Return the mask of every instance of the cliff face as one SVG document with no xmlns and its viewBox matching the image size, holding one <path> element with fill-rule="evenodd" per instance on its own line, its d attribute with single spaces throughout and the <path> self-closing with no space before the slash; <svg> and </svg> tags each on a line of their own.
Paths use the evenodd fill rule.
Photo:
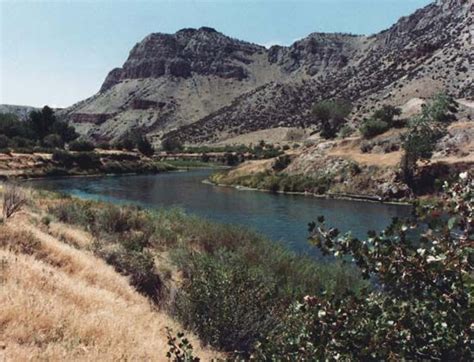
<svg viewBox="0 0 474 362">
<path fill-rule="evenodd" d="M 122 68 L 116 68 L 110 72 L 101 88 L 101 92 L 108 90 L 114 85 L 126 79 L 153 78 L 168 76 L 187 78 L 194 74 L 208 76 L 212 75 L 226 79 L 241 80 L 250 76 L 246 66 L 254 61 L 250 58 L 256 53 L 263 53 L 265 48 L 260 46 L 232 39 L 221 34 L 211 28 L 204 27 L 199 29 L 183 29 L 174 34 L 164 34 L 158 33 L 149 35 L 132 49 L 129 57 Z"/>
<path fill-rule="evenodd" d="M 137 128 L 159 139 L 165 135 L 176 137 L 191 143 L 211 142 L 247 132 L 281 126 L 295 126 L 308 122 L 308 112 L 312 104 L 318 100 L 337 97 L 347 99 L 355 103 L 354 122 L 384 102 L 400 106 L 413 98 L 429 97 L 442 89 L 459 98 L 473 98 L 472 71 L 472 60 L 473 46 L 471 33 L 473 6 L 472 0 L 445 0 L 431 4 L 400 20 L 389 29 L 372 36 L 314 33 L 288 47 L 274 46 L 269 49 L 227 37 L 211 28 L 183 29 L 174 34 L 151 34 L 133 48 L 123 67 L 112 70 L 106 78 L 99 93 L 65 111 L 64 116 L 77 125 L 80 131 L 94 138 L 114 139 L 131 128 Z"/>
</svg>

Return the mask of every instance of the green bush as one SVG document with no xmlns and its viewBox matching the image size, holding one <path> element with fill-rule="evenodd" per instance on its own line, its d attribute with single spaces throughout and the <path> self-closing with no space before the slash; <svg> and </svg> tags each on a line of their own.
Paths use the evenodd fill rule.
<svg viewBox="0 0 474 362">
<path fill-rule="evenodd" d="M 10 145 L 10 140 L 7 136 L 0 134 L 0 149 L 7 149 Z"/>
<path fill-rule="evenodd" d="M 204 254 L 189 254 L 190 261 L 186 264 L 185 275 L 185 283 L 176 303 L 176 312 L 186 326 L 197 332 L 203 342 L 230 351 L 249 351 L 257 339 L 263 337 L 273 329 L 276 324 L 275 316 L 275 303 L 276 285 L 270 281 L 257 269 L 251 269 L 243 259 L 237 255 L 223 251 L 211 256 Z"/>
<path fill-rule="evenodd" d="M 63 148 L 64 146 L 64 141 L 60 135 L 56 134 L 49 134 L 43 139 L 43 143 L 45 147 L 54 148 Z"/>
<path fill-rule="evenodd" d="M 359 129 L 364 138 L 369 139 L 367 138 L 372 138 L 389 130 L 390 129 L 390 125 L 386 122 L 375 118 L 368 118 L 370 119 L 365 119 Z"/>
<path fill-rule="evenodd" d="M 348 125 L 344 125 L 340 130 L 338 136 L 343 139 L 348 137 L 353 134 L 355 130 L 350 126 Z"/>
<path fill-rule="evenodd" d="M 153 155 L 155 151 L 152 145 L 149 141 L 145 136 L 141 136 L 137 138 L 136 145 L 139 152 L 146 156 L 151 156 Z"/>
<path fill-rule="evenodd" d="M 90 202 L 80 202 L 69 200 L 67 200 L 49 208 L 49 212 L 53 215 L 60 221 L 66 223 L 80 225 L 87 228 L 91 227 L 95 220 L 95 216 Z"/>
<path fill-rule="evenodd" d="M 84 152 L 88 152 L 93 151 L 95 147 L 94 146 L 90 141 L 84 140 L 76 140 L 69 143 L 69 150 L 74 151 Z"/>
<path fill-rule="evenodd" d="M 140 251 L 127 249 L 120 245 L 114 244 L 104 245 L 100 243 L 96 243 L 94 247 L 94 252 L 108 263 L 114 267 L 117 272 L 129 277 L 131 285 L 137 289 L 137 291 L 147 296 L 157 303 L 160 301 L 162 289 L 162 283 L 160 278 L 155 269 L 154 259 L 152 254 L 144 249 Z"/>
<path fill-rule="evenodd" d="M 278 172 L 283 170 L 288 167 L 288 166 L 291 162 L 291 160 L 290 156 L 286 155 L 282 155 L 284 156 L 279 156 L 275 161 L 272 167 L 273 170 Z"/>
</svg>

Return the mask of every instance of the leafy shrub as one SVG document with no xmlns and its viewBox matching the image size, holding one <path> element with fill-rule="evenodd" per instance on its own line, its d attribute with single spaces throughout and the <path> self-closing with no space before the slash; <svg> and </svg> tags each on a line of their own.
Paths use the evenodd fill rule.
<svg viewBox="0 0 474 362">
<path fill-rule="evenodd" d="M 183 149 L 183 145 L 182 144 L 178 139 L 174 138 L 167 138 L 163 140 L 161 144 L 162 149 L 167 152 L 175 152 L 180 151 Z"/>
<path fill-rule="evenodd" d="M 355 130 L 351 126 L 347 125 L 345 125 L 340 129 L 339 133 L 339 137 L 344 139 L 345 138 L 346 138 L 353 134 Z"/>
<path fill-rule="evenodd" d="M 364 138 L 371 138 L 383 133 L 390 129 L 390 125 L 386 122 L 375 118 L 368 118 L 370 119 L 365 119 L 359 129 Z"/>
<path fill-rule="evenodd" d="M 69 145 L 69 150 L 73 151 L 88 152 L 93 151 L 95 147 L 94 146 L 90 141 L 84 140 L 74 140 L 76 141 L 72 141 Z"/>
<path fill-rule="evenodd" d="M 10 145 L 10 140 L 7 136 L 0 134 L 0 149 L 7 149 Z"/>
<path fill-rule="evenodd" d="M 49 213 L 53 215 L 60 221 L 66 223 L 80 225 L 87 228 L 90 228 L 96 218 L 92 209 L 92 204 L 89 202 L 79 202 L 67 200 L 48 208 Z"/>
<path fill-rule="evenodd" d="M 186 281 L 181 295 L 178 295 L 176 309 L 179 316 L 186 326 L 196 331 L 204 342 L 220 348 L 233 351 L 249 351 L 255 340 L 267 334 L 275 326 L 275 319 L 273 318 L 275 286 L 267 281 L 265 276 L 260 274 L 258 270 L 249 269 L 244 260 L 234 254 L 226 252 L 219 252 L 215 257 L 200 254 L 188 256 L 193 259 L 188 263 L 185 272 Z"/>
<path fill-rule="evenodd" d="M 66 151 L 60 150 L 55 150 L 52 155 L 52 159 L 53 161 L 58 163 L 67 167 L 71 167 L 74 163 L 74 157 L 72 153 Z"/>
<path fill-rule="evenodd" d="M 193 355 L 193 346 L 186 337 L 185 339 L 184 333 L 178 332 L 176 336 L 173 336 L 172 331 L 168 326 L 166 329 L 169 348 L 166 354 L 167 359 L 177 362 L 198 362 L 201 360 Z"/>
<path fill-rule="evenodd" d="M 377 109 L 369 119 L 364 119 L 359 129 L 364 138 L 371 138 L 390 130 L 395 124 L 393 119 L 401 114 L 401 109 L 395 107 L 390 105 L 384 105 L 379 109 Z"/>
<path fill-rule="evenodd" d="M 311 239 L 324 253 L 344 258 L 351 257 L 365 277 L 376 281 L 378 289 L 362 291 L 359 296 L 349 292 L 341 298 L 332 297 L 308 296 L 291 306 L 281 324 L 256 347 L 255 359 L 316 360 L 411 360 L 428 359 L 451 360 L 471 360 L 470 337 L 471 333 L 470 302 L 472 295 L 472 241 L 474 237 L 472 201 L 474 197 L 474 183 L 471 176 L 464 172 L 459 183 L 446 189 L 448 193 L 441 203 L 419 206 L 415 220 L 402 221 L 396 220 L 381 234 L 370 233 L 367 241 L 361 241 L 348 235 L 340 237 L 336 229 L 326 229 L 323 217 L 311 225 Z"/>
<path fill-rule="evenodd" d="M 224 156 L 225 160 L 225 164 L 229 166 L 234 166 L 238 164 L 239 163 L 239 159 L 238 155 L 237 155 L 233 153 L 226 153 Z"/>
<path fill-rule="evenodd" d="M 156 302 L 159 302 L 162 289 L 162 285 L 161 280 L 155 269 L 154 259 L 152 254 L 145 250 L 138 251 L 126 249 L 121 245 L 113 244 L 109 245 L 100 243 L 96 243 L 94 247 L 94 252 L 108 263 L 114 267 L 117 272 L 129 277 L 131 285 L 137 289 L 137 291 L 147 296 Z"/>
<path fill-rule="evenodd" d="M 277 158 L 272 166 L 272 168 L 273 170 L 278 172 L 283 170 L 291 163 L 291 159 L 290 156 L 286 155 L 285 155 Z"/>
</svg>

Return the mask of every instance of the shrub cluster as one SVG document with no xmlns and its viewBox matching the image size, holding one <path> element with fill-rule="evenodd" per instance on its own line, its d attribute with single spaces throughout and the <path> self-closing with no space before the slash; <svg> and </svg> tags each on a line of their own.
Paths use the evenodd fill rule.
<svg viewBox="0 0 474 362">
<path fill-rule="evenodd" d="M 364 138 L 372 138 L 387 131 L 392 128 L 396 124 L 394 120 L 395 117 L 401 115 L 401 109 L 388 105 L 383 105 L 380 109 L 376 110 L 370 118 L 364 120 L 359 129 Z"/>
</svg>

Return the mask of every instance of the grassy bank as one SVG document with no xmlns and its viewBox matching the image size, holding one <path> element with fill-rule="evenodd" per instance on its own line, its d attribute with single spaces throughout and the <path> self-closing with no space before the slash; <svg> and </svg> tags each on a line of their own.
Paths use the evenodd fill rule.
<svg viewBox="0 0 474 362">
<path fill-rule="evenodd" d="M 179 210 L 148 211 L 135 207 L 121 207 L 101 202 L 87 201 L 41 192 L 34 195 L 35 202 L 30 201 L 30 208 L 40 215 L 37 222 L 48 232 L 54 234 L 56 225 L 63 225 L 70 229 L 77 229 L 90 236 L 91 243 L 71 241 L 69 237 L 63 237 L 64 241 L 77 249 L 91 252 L 98 258 L 103 260 L 128 279 L 133 287 L 196 334 L 202 342 L 222 351 L 235 353 L 240 356 L 249 356 L 258 340 L 272 332 L 285 316 L 288 306 L 296 299 L 300 299 L 307 295 L 322 295 L 323 291 L 340 296 L 348 289 L 357 291 L 365 285 L 354 268 L 338 263 L 320 263 L 315 260 L 298 256 L 255 233 L 238 227 L 217 224 L 186 214 Z"/>
<path fill-rule="evenodd" d="M 180 169 L 197 168 L 218 168 L 223 166 L 221 165 L 216 163 L 197 160 L 190 160 L 178 159 L 176 160 L 165 160 L 164 162 L 169 165 L 176 168 Z"/>
<path fill-rule="evenodd" d="M 260 172 L 252 174 L 234 177 L 230 177 L 226 171 L 214 173 L 210 177 L 210 181 L 216 184 L 232 186 L 238 185 L 245 187 L 275 192 L 294 192 L 309 193 L 319 195 L 325 194 L 331 186 L 332 182 L 332 177 L 328 175 L 318 177 L 314 177 L 302 175 L 290 175 L 283 173 L 277 173 L 269 171 Z"/>
</svg>

